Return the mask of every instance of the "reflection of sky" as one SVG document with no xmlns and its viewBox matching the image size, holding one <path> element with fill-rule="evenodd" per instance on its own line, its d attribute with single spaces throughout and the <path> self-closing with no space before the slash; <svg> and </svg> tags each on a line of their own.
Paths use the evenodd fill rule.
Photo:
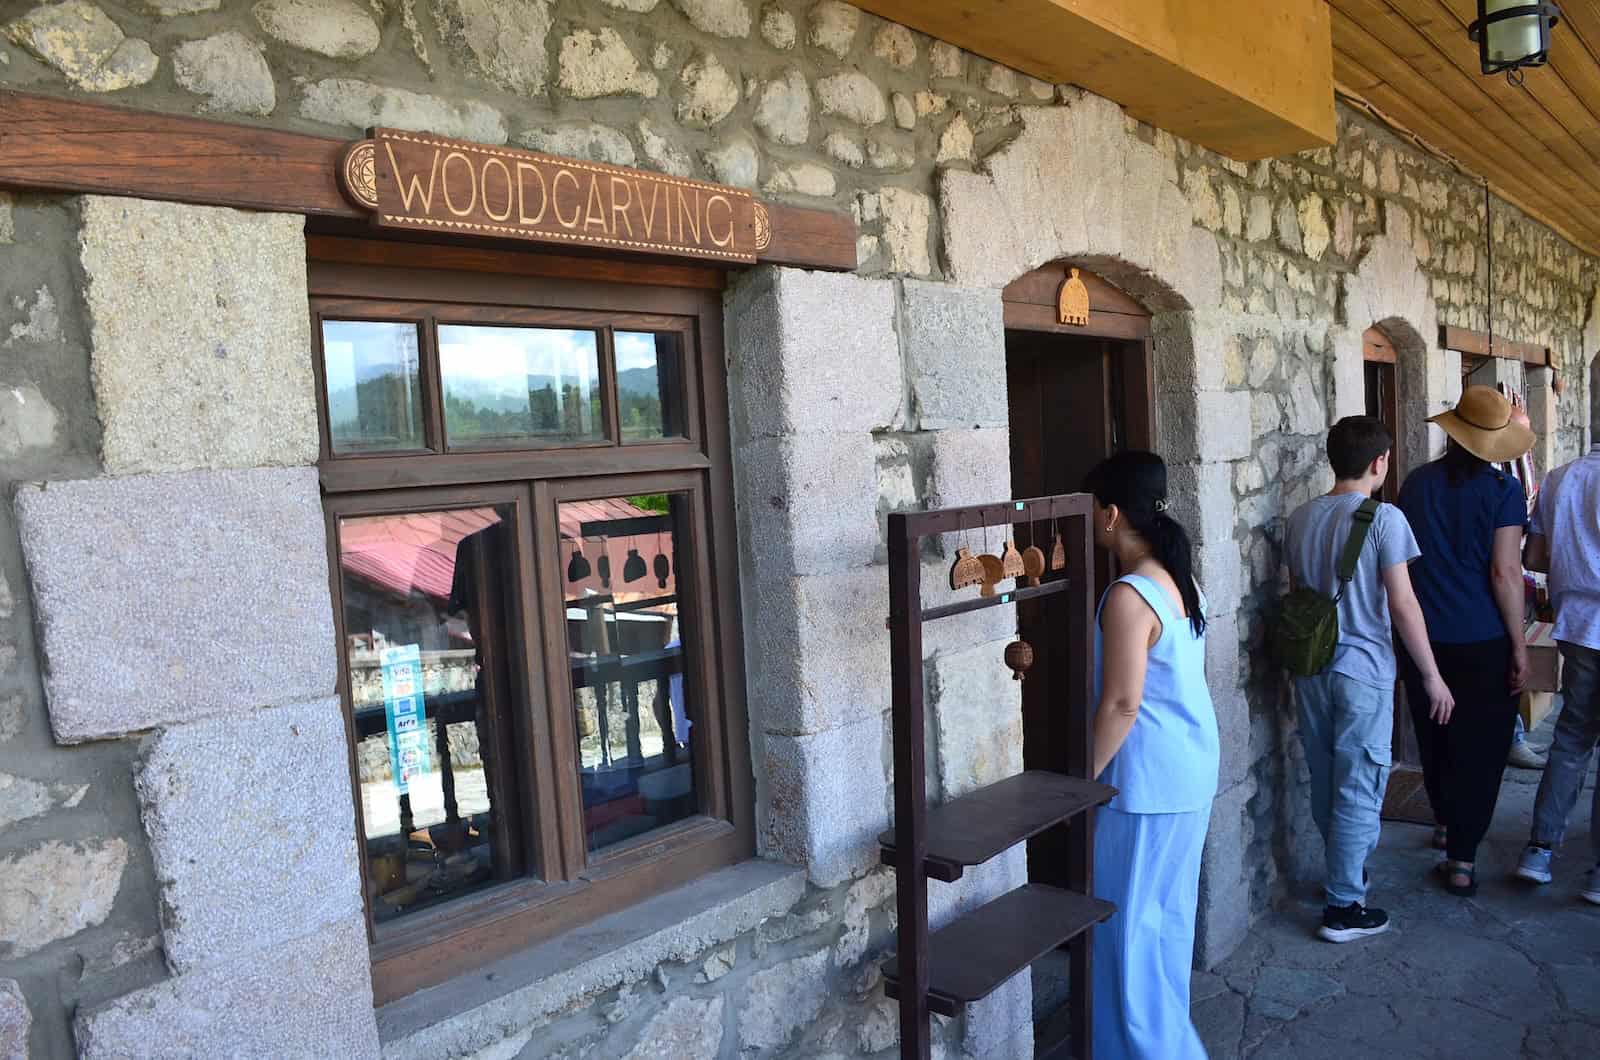
<svg viewBox="0 0 1600 1060">
<path fill-rule="evenodd" d="M 515 327 L 442 325 L 438 328 L 442 371 L 448 384 L 465 382 L 496 383 L 520 386 L 527 376 L 543 376 L 576 381 L 586 388 L 595 373 L 597 350 L 595 333 L 588 331 Z"/>
<path fill-rule="evenodd" d="M 639 368 L 655 368 L 657 359 L 655 335 L 651 333 L 641 333 L 617 331 L 613 334 L 618 373 Z"/>
<path fill-rule="evenodd" d="M 357 383 L 388 373 L 400 374 L 409 382 L 416 377 L 418 369 L 417 335 L 415 324 L 368 321 L 329 321 L 323 323 L 325 372 L 329 395 L 330 421 L 336 425 L 354 422 L 358 418 Z"/>
</svg>

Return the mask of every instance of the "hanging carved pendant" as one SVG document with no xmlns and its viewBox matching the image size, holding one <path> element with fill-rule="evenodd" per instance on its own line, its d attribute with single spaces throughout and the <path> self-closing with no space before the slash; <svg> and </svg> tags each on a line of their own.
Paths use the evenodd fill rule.
<svg viewBox="0 0 1600 1060">
<path fill-rule="evenodd" d="M 1046 568 L 1046 559 L 1043 551 L 1036 546 L 1031 545 L 1022 551 L 1022 559 L 1025 577 L 1030 586 L 1038 586 Z"/>
<path fill-rule="evenodd" d="M 1079 269 L 1071 267 L 1069 276 L 1064 280 L 1058 292 L 1058 319 L 1060 323 L 1079 326 L 1088 325 L 1090 312 L 1088 290 L 1079 276 Z"/>
<path fill-rule="evenodd" d="M 1018 578 L 1023 576 L 1025 572 L 1024 563 L 1021 555 L 1015 547 L 1014 543 L 1011 539 L 1007 539 L 1001 555 L 1002 570 L 1004 578 Z"/>
<path fill-rule="evenodd" d="M 669 576 L 671 572 L 669 560 L 664 553 L 658 553 L 653 560 L 653 570 L 661 590 L 667 588 Z"/>
<path fill-rule="evenodd" d="M 1026 641 L 1018 640 L 1008 644 L 1004 652 L 1004 663 L 1013 671 L 1013 679 L 1019 681 L 1026 679 L 1026 672 L 1032 665 L 1034 661 L 1034 653 L 1032 647 Z"/>
<path fill-rule="evenodd" d="M 982 577 L 980 591 L 980 597 L 991 597 L 995 595 L 995 586 L 1006 577 L 1002 563 L 999 557 L 989 554 L 983 554 L 976 558 L 982 566 Z"/>
<path fill-rule="evenodd" d="M 1058 571 L 1066 569 L 1066 555 L 1063 541 L 1058 530 L 1055 536 L 1051 552 L 1049 566 L 1051 571 Z"/>
<path fill-rule="evenodd" d="M 959 548 L 950 573 L 949 584 L 954 591 L 981 583 L 984 576 L 983 567 L 977 558 L 973 557 L 968 548 Z"/>
</svg>

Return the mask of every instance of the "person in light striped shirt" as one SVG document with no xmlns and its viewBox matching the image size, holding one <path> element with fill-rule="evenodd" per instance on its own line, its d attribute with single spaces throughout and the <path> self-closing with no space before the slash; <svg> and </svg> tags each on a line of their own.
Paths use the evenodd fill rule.
<svg viewBox="0 0 1600 1060">
<path fill-rule="evenodd" d="M 1570 811 L 1581 791 L 1600 736 L 1600 444 L 1599 440 L 1585 456 L 1549 472 L 1537 500 L 1524 553 L 1524 565 L 1531 570 L 1548 572 L 1549 591 L 1555 611 L 1554 636 L 1563 658 L 1562 705 L 1535 805 L 1531 838 L 1519 861 L 1516 876 L 1542 885 L 1551 881 L 1554 850 L 1562 841 Z M 1600 788 L 1597 784 L 1591 818 L 1591 864 L 1578 890 L 1582 898 L 1600 906 Z M 1600 430 L 1600 364 L 1597 360 L 1590 373 L 1591 430 Z"/>
</svg>

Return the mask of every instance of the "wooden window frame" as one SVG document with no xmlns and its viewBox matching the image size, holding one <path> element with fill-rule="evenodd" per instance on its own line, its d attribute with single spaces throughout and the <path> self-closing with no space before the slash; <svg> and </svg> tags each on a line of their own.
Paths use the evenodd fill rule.
<svg viewBox="0 0 1600 1060">
<path fill-rule="evenodd" d="M 648 264 L 602 282 L 540 275 L 537 255 L 484 250 L 465 269 L 452 254 L 449 269 L 430 269 L 427 246 L 336 240 L 336 260 L 320 260 L 313 239 L 308 267 L 330 570 L 358 841 L 364 846 L 338 537 L 341 518 L 441 509 L 508 505 L 515 523 L 512 547 L 517 592 L 506 637 L 514 744 L 511 770 L 523 876 L 376 928 L 367 899 L 367 858 L 360 858 L 377 1004 L 441 982 L 754 854 L 754 800 L 745 703 L 726 376 L 723 366 L 721 275 L 707 272 L 695 285 L 683 283 L 683 269 L 662 269 L 665 284 L 654 285 Z M 699 693 L 691 746 L 698 814 L 590 854 L 584 833 L 559 542 L 559 505 L 568 501 L 654 493 L 685 493 L 689 511 L 678 553 L 692 559 L 690 592 L 683 593 L 686 683 Z M 601 350 L 607 442 L 540 448 L 445 449 L 435 327 L 438 322 L 535 323 L 681 333 L 684 437 L 622 442 L 609 357 Z M 420 320 L 419 356 L 428 452 L 332 454 L 319 324 L 323 318 Z"/>
</svg>

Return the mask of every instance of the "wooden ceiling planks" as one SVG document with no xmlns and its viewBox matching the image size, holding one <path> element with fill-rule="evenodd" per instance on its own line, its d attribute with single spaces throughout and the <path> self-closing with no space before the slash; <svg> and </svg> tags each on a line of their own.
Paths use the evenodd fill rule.
<svg viewBox="0 0 1600 1060">
<path fill-rule="evenodd" d="M 1475 100 L 1476 112 L 1464 109 L 1457 98 L 1461 91 L 1459 71 L 1449 70 L 1445 86 L 1418 75 L 1415 66 L 1362 26 L 1335 9 L 1333 15 L 1336 75 L 1342 54 L 1351 54 L 1372 74 L 1382 79 L 1380 84 L 1368 88 L 1362 95 L 1438 148 L 1443 149 L 1495 183 L 1503 166 L 1498 156 L 1518 152 L 1521 157 L 1543 157 L 1542 145 L 1519 129 L 1483 96 Z M 1534 197 L 1560 203 L 1573 203 L 1572 191 L 1541 166 L 1524 174 L 1514 187 L 1527 189 Z M 1591 241 L 1600 246 L 1600 229 L 1590 235 Z M 1402 112 L 1414 115 L 1403 119 Z"/>
<path fill-rule="evenodd" d="M 1524 89 L 1479 71 L 1476 45 L 1467 38 L 1465 26 L 1476 16 L 1475 0 L 1329 0 L 1336 80 L 1343 91 L 1368 101 L 1383 113 L 1487 180 L 1496 194 L 1547 223 L 1569 239 L 1593 253 L 1600 253 L 1600 20 L 1600 0 L 1567 0 L 1561 5 L 1565 16 L 1553 35 L 1550 65 L 1528 71 Z"/>
</svg>

